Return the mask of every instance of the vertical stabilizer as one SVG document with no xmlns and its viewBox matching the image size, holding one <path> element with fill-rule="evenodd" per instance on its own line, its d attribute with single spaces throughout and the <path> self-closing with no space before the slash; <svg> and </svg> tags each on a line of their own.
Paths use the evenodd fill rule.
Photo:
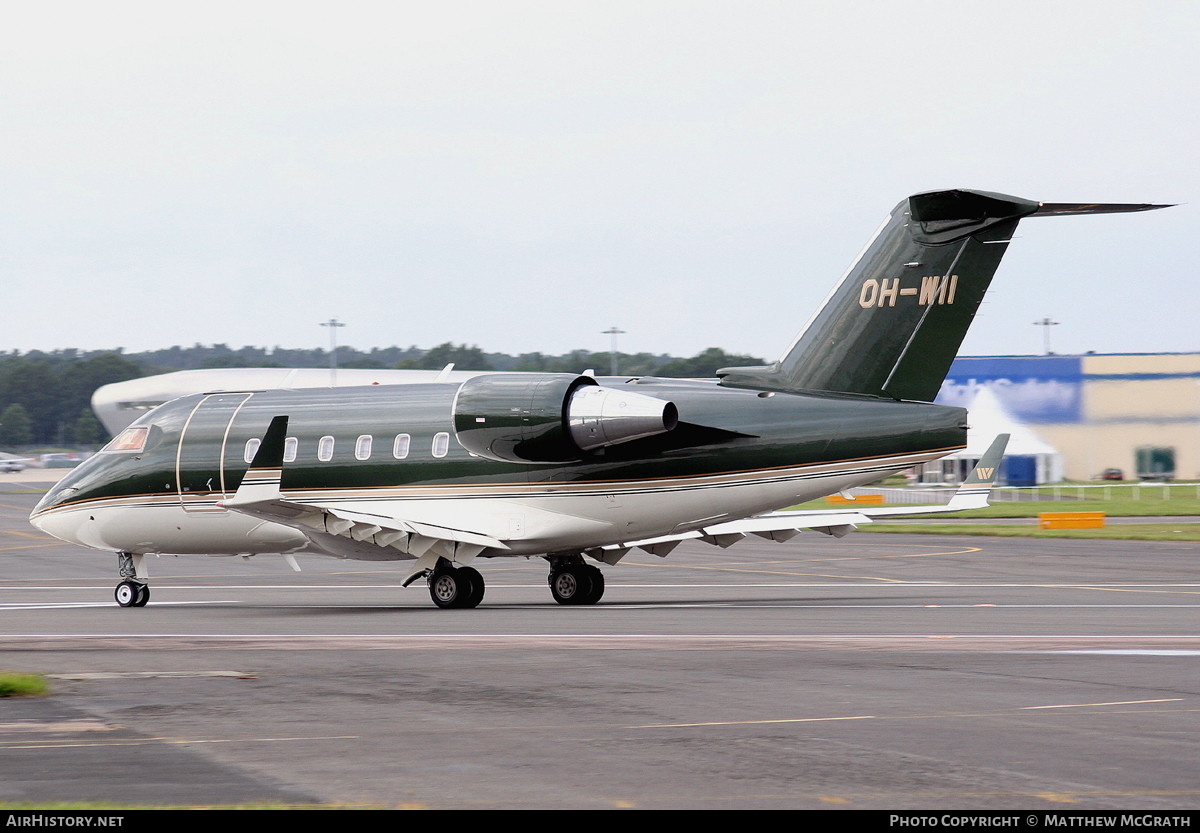
<svg viewBox="0 0 1200 833">
<path fill-rule="evenodd" d="M 1160 205 L 1044 204 L 987 191 L 951 190 L 917 194 L 899 204 L 781 360 L 768 367 L 729 368 L 718 371 L 724 385 L 792 391 L 823 391 L 922 401 L 935 398 L 1020 219 L 1028 216 L 1139 211 Z"/>
</svg>

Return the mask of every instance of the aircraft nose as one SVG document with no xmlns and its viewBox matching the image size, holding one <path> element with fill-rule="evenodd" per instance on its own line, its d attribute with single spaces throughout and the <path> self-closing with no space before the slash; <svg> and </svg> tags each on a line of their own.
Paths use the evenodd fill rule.
<svg viewBox="0 0 1200 833">
<path fill-rule="evenodd" d="M 79 489 L 69 486 L 64 488 L 56 487 L 47 492 L 31 512 L 29 520 L 34 527 L 61 540 L 78 543 L 73 533 L 76 522 L 70 513 L 53 511 Z"/>
<path fill-rule="evenodd" d="M 35 510 L 29 517 L 29 522 L 36 528 L 41 531 L 61 539 L 63 536 L 56 531 L 58 526 L 51 517 L 41 510 L 41 506 L 39 503 L 39 510 Z"/>
<path fill-rule="evenodd" d="M 51 487 L 35 506 L 30 515 L 30 521 L 36 525 L 46 512 L 61 504 L 79 491 L 78 487 L 60 481 L 59 483 Z"/>
<path fill-rule="evenodd" d="M 93 457 L 70 471 L 47 491 L 31 512 L 29 520 L 34 527 L 61 540 L 79 544 L 79 528 L 85 514 L 81 517 L 82 508 L 70 506 L 92 487 L 94 479 L 91 473 Z"/>
</svg>

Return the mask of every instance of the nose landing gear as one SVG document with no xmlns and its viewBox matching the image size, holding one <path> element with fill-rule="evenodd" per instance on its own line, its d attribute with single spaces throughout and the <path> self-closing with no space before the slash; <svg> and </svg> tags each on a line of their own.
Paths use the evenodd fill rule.
<svg viewBox="0 0 1200 833">
<path fill-rule="evenodd" d="M 150 599 L 150 589 L 146 580 L 148 575 L 144 567 L 144 555 L 139 553 L 118 552 L 119 574 L 123 580 L 117 584 L 114 593 L 115 600 L 120 607 L 144 607 Z"/>
<path fill-rule="evenodd" d="M 150 596 L 150 589 L 148 585 L 128 580 L 119 583 L 116 587 L 114 594 L 117 604 L 122 607 L 142 607 L 146 605 Z"/>
</svg>

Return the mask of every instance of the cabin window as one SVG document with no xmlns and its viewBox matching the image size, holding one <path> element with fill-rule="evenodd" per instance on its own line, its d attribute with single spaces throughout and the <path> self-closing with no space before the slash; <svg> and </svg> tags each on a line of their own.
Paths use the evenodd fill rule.
<svg viewBox="0 0 1200 833">
<path fill-rule="evenodd" d="M 287 437 L 285 440 L 283 462 L 293 462 L 297 458 L 298 448 L 298 439 L 295 437 Z"/>
<path fill-rule="evenodd" d="M 258 438 L 251 438 L 246 443 L 244 451 L 244 460 L 247 464 L 252 462 L 257 451 L 261 444 L 261 440 Z"/>
<path fill-rule="evenodd" d="M 334 437 L 327 435 L 320 438 L 318 442 L 317 456 L 320 461 L 328 461 L 332 459 L 334 448 Z"/>
<path fill-rule="evenodd" d="M 370 459 L 373 439 L 372 435 L 361 435 L 356 439 L 355 450 L 355 457 L 358 461 Z"/>
<path fill-rule="evenodd" d="M 393 455 L 395 459 L 405 459 L 409 453 L 411 441 L 410 435 L 406 433 L 396 435 L 393 446 Z"/>
<path fill-rule="evenodd" d="M 435 458 L 441 458 L 447 455 L 449 448 L 449 434 L 446 432 L 439 432 L 434 436 L 433 441 L 432 453 Z"/>
</svg>

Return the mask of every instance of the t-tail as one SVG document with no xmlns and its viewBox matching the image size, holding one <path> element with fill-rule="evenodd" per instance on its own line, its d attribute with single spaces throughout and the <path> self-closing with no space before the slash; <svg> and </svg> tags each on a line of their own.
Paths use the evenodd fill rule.
<svg viewBox="0 0 1200 833">
<path fill-rule="evenodd" d="M 1017 226 L 1023 217 L 1143 211 L 1167 206 L 1146 204 L 1047 204 L 995 193 L 965 189 L 919 193 L 899 203 L 783 357 L 771 366 L 728 368 L 717 371 L 723 385 L 789 391 L 830 392 L 929 402 L 936 396 Z"/>
</svg>

